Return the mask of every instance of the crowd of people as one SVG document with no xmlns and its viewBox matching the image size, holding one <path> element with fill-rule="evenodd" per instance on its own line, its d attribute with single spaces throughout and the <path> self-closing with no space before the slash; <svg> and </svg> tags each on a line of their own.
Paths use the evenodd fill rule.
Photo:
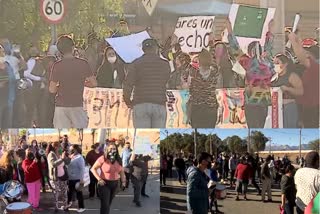
<svg viewBox="0 0 320 214">
<path fill-rule="evenodd" d="M 96 197 L 100 199 L 100 214 L 106 214 L 110 213 L 110 209 L 113 199 L 119 191 L 129 188 L 130 180 L 134 190 L 134 202 L 137 207 L 142 207 L 140 197 L 149 197 L 146 193 L 146 186 L 148 174 L 148 161 L 151 160 L 150 156 L 134 153 L 129 142 L 127 142 L 123 145 L 107 140 L 105 144 L 97 143 L 93 145 L 91 150 L 85 155 L 82 150 L 80 145 L 70 143 L 66 134 L 60 141 L 39 143 L 33 139 L 29 146 L 25 136 L 22 137 L 18 146 L 13 150 L 8 150 L 1 146 L 0 167 L 0 185 L 10 181 L 18 181 L 25 186 L 25 192 L 28 196 L 27 202 L 31 205 L 34 210 L 42 211 L 44 207 L 40 207 L 41 193 L 49 192 L 53 192 L 55 204 L 55 211 L 61 210 L 68 211 L 76 197 L 78 204 L 77 212 L 81 213 L 85 211 L 85 202 L 83 194 L 84 188 L 88 186 L 89 200 L 95 199 Z M 5 198 L 8 204 L 19 201 L 20 199 Z M 90 169 L 87 174 L 86 168 Z M 90 177 L 90 184 L 87 178 Z"/>
<path fill-rule="evenodd" d="M 277 187 L 281 189 L 281 202 L 280 206 L 285 214 L 293 214 L 295 205 L 298 214 L 303 213 L 307 208 L 310 209 L 310 204 L 320 191 L 319 156 L 318 152 L 309 152 L 305 157 L 304 166 L 294 165 L 287 156 L 275 158 L 270 155 L 263 159 L 258 154 L 252 155 L 248 153 L 242 155 L 238 154 L 229 154 L 224 153 L 220 154 L 216 157 L 207 153 L 202 152 L 196 159 L 192 154 L 184 159 L 182 154 L 172 155 L 161 155 L 160 166 L 160 178 L 161 186 L 166 186 L 166 177 L 172 178 L 172 171 L 174 166 L 178 177 L 180 185 L 187 185 L 187 200 L 188 210 L 198 214 L 207 214 L 208 210 L 212 211 L 212 206 L 215 206 L 215 213 L 220 213 L 215 196 L 215 193 L 209 194 L 212 185 L 216 186 L 218 183 L 229 186 L 236 191 L 236 201 L 240 201 L 240 195 L 242 195 L 244 200 L 251 200 L 247 197 L 248 187 L 251 184 L 256 190 L 258 196 L 261 196 L 261 201 L 265 203 L 269 202 L 273 202 L 272 195 L 272 187 Z"/>
<path fill-rule="evenodd" d="M 136 128 L 164 128 L 166 124 L 166 90 L 171 89 L 180 90 L 189 89 L 190 97 L 187 107 L 188 123 L 195 128 L 214 128 L 217 122 L 218 113 L 224 110 L 219 108 L 215 92 L 217 88 L 245 88 L 245 103 L 244 107 L 247 125 L 251 128 L 263 128 L 266 120 L 268 107 L 271 103 L 271 93 L 267 92 L 272 87 L 281 87 L 283 94 L 284 128 L 294 128 L 298 127 L 311 128 L 319 127 L 319 51 L 318 38 L 301 40 L 297 30 L 295 33 L 286 28 L 286 42 L 290 41 L 291 47 L 283 53 L 273 54 L 273 44 L 274 36 L 273 31 L 274 21 L 270 22 L 265 44 L 263 48 L 259 42 L 253 42 L 248 45 L 247 52 L 241 49 L 228 20 L 227 24 L 228 36 L 227 44 L 211 34 L 208 50 L 204 49 L 199 53 L 183 53 L 177 37 L 173 34 L 162 47 L 156 39 L 147 39 L 141 44 L 144 55 L 130 64 L 125 63 L 115 50 L 102 39 L 98 38 L 95 33 L 89 33 L 86 48 L 75 47 L 75 43 L 70 35 L 64 35 L 59 38 L 56 43 L 50 45 L 49 49 L 46 53 L 41 55 L 35 44 L 24 57 L 18 45 L 11 45 L 10 41 L 6 39 L 0 41 L 0 84 L 1 92 L 0 121 L 1 127 L 25 127 L 86 128 L 88 124 L 88 117 L 83 107 L 83 95 L 84 87 L 95 87 L 123 89 L 124 100 L 127 106 L 133 109 L 133 123 Z M 256 94 L 263 94 L 262 98 L 257 99 Z"/>
</svg>

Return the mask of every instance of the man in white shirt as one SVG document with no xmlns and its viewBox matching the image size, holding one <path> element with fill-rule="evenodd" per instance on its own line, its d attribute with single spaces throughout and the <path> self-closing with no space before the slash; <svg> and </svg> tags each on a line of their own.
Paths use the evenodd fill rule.
<svg viewBox="0 0 320 214">
<path fill-rule="evenodd" d="M 320 190 L 320 182 L 319 159 L 319 153 L 314 151 L 312 151 L 307 154 L 305 158 L 305 166 L 304 168 L 300 168 L 296 173 L 294 178 L 297 191 L 296 198 L 297 214 L 303 214 L 306 207 L 310 203 Z"/>
</svg>

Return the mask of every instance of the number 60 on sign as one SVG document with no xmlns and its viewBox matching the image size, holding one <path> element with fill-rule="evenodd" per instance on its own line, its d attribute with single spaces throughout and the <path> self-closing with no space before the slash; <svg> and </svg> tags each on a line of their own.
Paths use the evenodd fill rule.
<svg viewBox="0 0 320 214">
<path fill-rule="evenodd" d="M 42 16 L 46 19 L 46 21 L 52 24 L 55 24 L 60 23 L 65 15 L 66 11 L 66 1 L 60 0 L 41 0 L 41 3 L 40 8 Z"/>
</svg>

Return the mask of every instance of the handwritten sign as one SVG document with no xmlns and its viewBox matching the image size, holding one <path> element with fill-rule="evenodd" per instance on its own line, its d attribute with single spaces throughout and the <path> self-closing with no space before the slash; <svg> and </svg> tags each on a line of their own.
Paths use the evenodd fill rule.
<svg viewBox="0 0 320 214">
<path fill-rule="evenodd" d="M 142 2 L 147 12 L 150 16 L 152 15 L 156 7 L 158 0 L 142 0 Z"/>
<path fill-rule="evenodd" d="M 149 155 L 153 153 L 152 148 L 151 141 L 150 143 L 150 138 L 146 136 L 136 136 L 135 139 L 134 149 L 134 153 L 137 154 Z"/>
<path fill-rule="evenodd" d="M 196 52 L 200 52 L 204 48 L 209 48 L 209 38 L 213 28 L 215 16 L 193 16 L 191 17 L 180 17 L 177 22 L 175 30 L 175 34 L 178 38 L 178 41 L 181 46 L 182 51 L 186 53 Z"/>
</svg>

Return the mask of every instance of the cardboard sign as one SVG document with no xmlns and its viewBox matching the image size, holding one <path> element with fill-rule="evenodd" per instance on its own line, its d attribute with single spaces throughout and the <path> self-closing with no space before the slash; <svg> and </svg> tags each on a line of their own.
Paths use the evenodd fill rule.
<svg viewBox="0 0 320 214">
<path fill-rule="evenodd" d="M 178 41 L 181 46 L 182 51 L 186 53 L 196 52 L 200 52 L 204 48 L 209 48 L 209 38 L 212 31 L 214 25 L 214 21 L 215 17 L 213 16 L 193 16 L 191 17 L 180 17 L 177 22 L 175 30 L 175 34 L 178 38 Z"/>
<path fill-rule="evenodd" d="M 158 0 L 142 0 L 142 4 L 143 4 L 148 14 L 151 16 L 154 11 L 154 10 L 156 7 Z"/>
<path fill-rule="evenodd" d="M 135 139 L 134 149 L 133 149 L 135 154 L 138 154 L 149 155 L 153 153 L 152 148 L 151 141 L 150 143 L 150 138 L 145 136 L 136 136 Z"/>
<path fill-rule="evenodd" d="M 262 46 L 264 46 L 266 38 L 266 35 L 269 29 L 269 23 L 274 17 L 276 9 L 274 8 L 261 8 L 236 4 L 232 4 L 229 14 L 229 19 L 233 28 L 233 32 L 237 39 L 241 49 L 245 53 L 247 53 L 247 48 L 250 43 L 254 41 L 259 41 Z"/>
</svg>

